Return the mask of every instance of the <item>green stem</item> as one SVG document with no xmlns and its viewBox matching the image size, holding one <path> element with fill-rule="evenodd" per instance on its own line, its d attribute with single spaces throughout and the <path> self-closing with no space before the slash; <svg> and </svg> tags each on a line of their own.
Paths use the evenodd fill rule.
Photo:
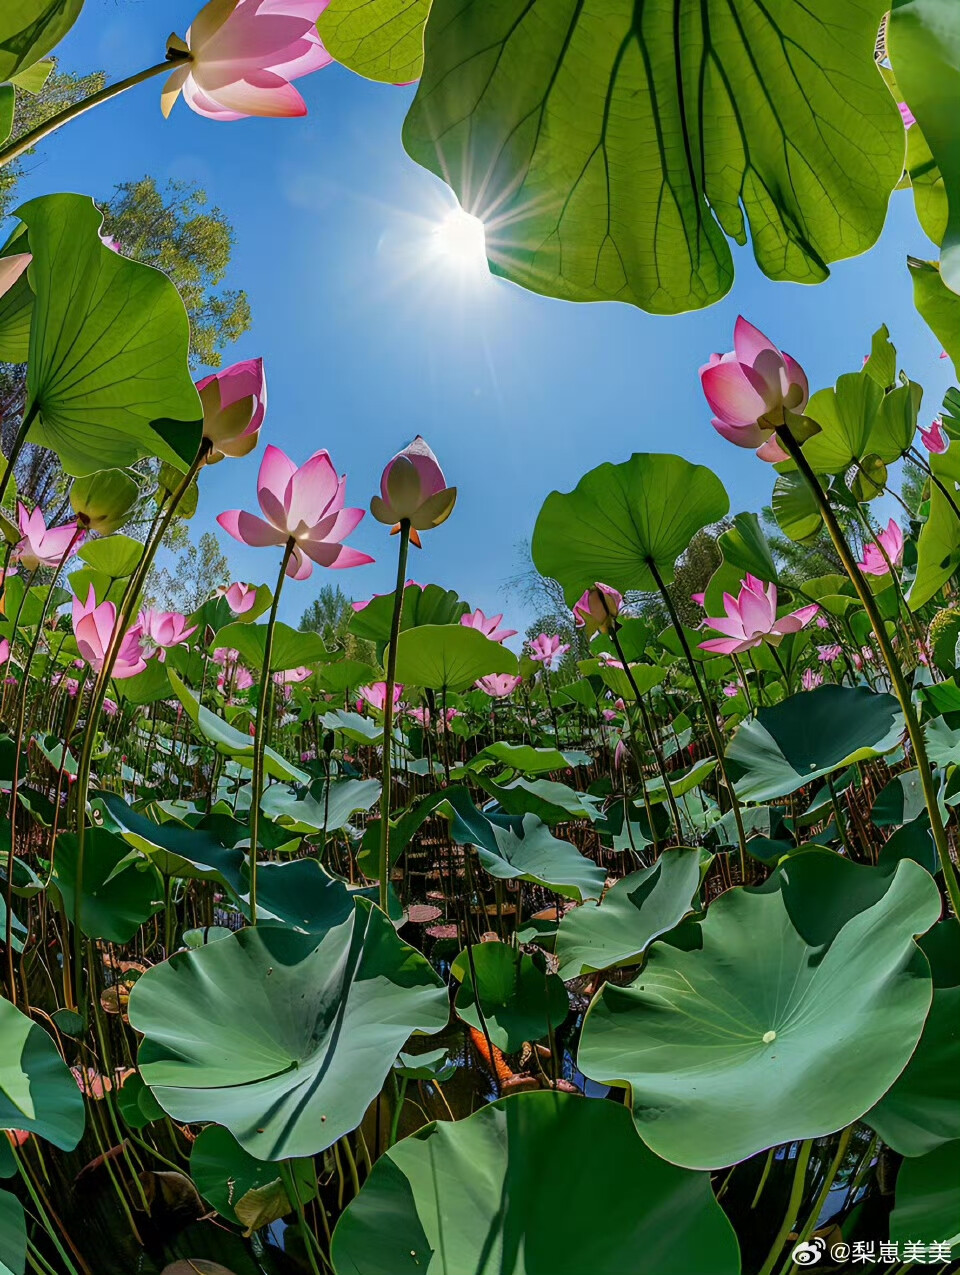
<svg viewBox="0 0 960 1275">
<path fill-rule="evenodd" d="M 795 1243 L 805 1242 L 814 1231 L 830 1190 L 846 1155 L 853 1130 L 853 1126 L 848 1126 L 842 1132 L 835 1155 L 827 1170 L 826 1175 L 805 1223 L 798 1233 Z M 794 1266 L 789 1256 L 781 1267 L 780 1275 L 786 1275 Z"/>
<path fill-rule="evenodd" d="M 257 925 L 257 861 L 259 841 L 260 806 L 263 791 L 264 769 L 269 706 L 271 699 L 272 682 L 271 665 L 274 634 L 281 591 L 287 568 L 296 543 L 292 536 L 287 541 L 275 589 L 266 631 L 256 725 L 251 783 L 251 799 L 249 825 L 250 843 L 248 859 L 250 920 L 252 925 Z"/>
<path fill-rule="evenodd" d="M 147 80 L 176 68 L 177 64 L 189 59 L 189 55 L 173 51 L 163 61 L 113 84 L 71 105 L 0 150 L 0 168 L 15 160 L 68 122 L 129 89 Z"/>
<path fill-rule="evenodd" d="M 891 643 L 871 589 L 860 571 L 825 493 L 816 478 L 799 444 L 787 428 L 779 426 L 775 432 L 811 490 L 835 548 L 853 584 L 871 623 L 880 652 L 887 666 L 893 687 L 900 704 L 918 770 L 946 888 L 954 913 L 960 917 L 960 888 L 950 853 L 946 832 L 941 816 L 922 729 L 915 712 L 910 691 Z"/>
<path fill-rule="evenodd" d="M 382 782 L 380 805 L 381 820 L 379 866 L 379 905 L 385 914 L 389 916 L 389 880 L 390 876 L 389 843 L 392 767 L 391 762 L 394 698 L 398 641 L 402 617 L 404 590 L 411 526 L 409 518 L 400 521 L 398 564 L 386 670 L 386 690 L 383 717 Z"/>
<path fill-rule="evenodd" d="M 758 1275 L 771 1275 L 791 1231 L 802 1204 L 805 1186 L 806 1172 L 813 1144 L 812 1140 L 806 1140 L 800 1143 L 796 1157 L 792 1187 L 783 1220 L 766 1260 Z"/>
</svg>

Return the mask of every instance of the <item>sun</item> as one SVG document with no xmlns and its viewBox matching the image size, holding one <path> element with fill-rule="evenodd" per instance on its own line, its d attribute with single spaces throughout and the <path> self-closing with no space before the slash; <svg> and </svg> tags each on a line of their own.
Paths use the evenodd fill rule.
<svg viewBox="0 0 960 1275">
<path fill-rule="evenodd" d="M 431 249 L 438 261 L 462 276 L 485 276 L 489 274 L 486 253 L 484 224 L 480 219 L 457 206 L 448 210 L 431 231 Z"/>
</svg>

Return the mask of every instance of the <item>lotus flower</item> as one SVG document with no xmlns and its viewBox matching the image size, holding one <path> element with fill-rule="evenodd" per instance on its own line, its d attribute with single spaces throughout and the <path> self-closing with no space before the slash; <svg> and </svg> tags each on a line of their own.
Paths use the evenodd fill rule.
<svg viewBox="0 0 960 1275">
<path fill-rule="evenodd" d="M 430 708 L 426 706 L 418 706 L 408 709 L 408 716 L 425 730 L 429 730 L 432 719 Z M 448 708 L 439 714 L 440 720 L 448 727 L 456 717 L 462 716 L 461 712 L 454 708 Z"/>
<path fill-rule="evenodd" d="M 212 464 L 228 456 L 239 458 L 248 454 L 257 446 L 259 431 L 265 416 L 267 401 L 266 385 L 262 358 L 239 362 L 196 383 L 203 409 L 203 436 L 212 444 L 208 459 Z"/>
<path fill-rule="evenodd" d="M 559 660 L 570 649 L 569 644 L 562 644 L 558 636 L 543 633 L 528 643 L 529 656 L 532 661 L 541 663 L 547 668 L 552 668 L 554 660 Z"/>
<path fill-rule="evenodd" d="M 690 595 L 692 601 L 698 606 L 703 607 L 705 603 L 705 592 L 695 592 Z"/>
<path fill-rule="evenodd" d="M 381 479 L 381 492 L 371 500 L 370 510 L 378 522 L 392 526 L 392 535 L 399 531 L 401 522 L 410 522 L 410 541 L 420 547 L 419 531 L 436 527 L 448 518 L 456 502 L 457 488 L 447 488 L 443 473 L 435 456 L 422 437 L 418 435 L 411 444 L 392 458 L 383 471 Z"/>
<path fill-rule="evenodd" d="M 5 638 L 0 639 L 0 666 L 4 665 L 8 662 L 10 654 L 10 644 L 9 639 Z"/>
<path fill-rule="evenodd" d="M 919 433 L 922 441 L 927 450 L 934 454 L 943 454 L 949 446 L 949 440 L 944 431 L 942 420 L 938 418 L 931 423 L 928 429 L 919 428 Z"/>
<path fill-rule="evenodd" d="M 708 402 L 715 415 L 712 424 L 721 435 L 737 445 L 755 449 L 761 459 L 772 462 L 789 459 L 774 433 L 775 427 L 785 423 L 785 412 L 802 413 L 808 399 L 809 390 L 805 372 L 791 356 L 781 351 L 760 331 L 740 316 L 735 325 L 734 351 L 723 355 L 713 354 L 707 364 L 700 368 L 701 385 Z"/>
<path fill-rule="evenodd" d="M 80 544 L 85 534 L 75 522 L 48 529 L 39 506 L 29 513 L 24 504 L 18 501 L 18 524 L 22 539 L 15 546 L 12 557 L 32 572 L 40 567 L 57 568 Z"/>
<path fill-rule="evenodd" d="M 255 604 L 258 590 L 254 585 L 237 582 L 220 591 L 221 595 L 225 597 L 232 613 L 236 615 L 244 614 L 253 608 Z"/>
<path fill-rule="evenodd" d="M 841 656 L 842 652 L 842 647 L 838 644 L 818 645 L 817 650 L 818 660 L 823 663 L 830 663 Z"/>
<path fill-rule="evenodd" d="M 174 611 L 160 612 L 151 608 L 141 612 L 138 619 L 142 634 L 144 655 L 148 658 L 155 653 L 160 663 L 165 662 L 167 650 L 186 644 L 187 639 L 196 631 L 197 625 L 188 626 L 184 615 Z"/>
<path fill-rule="evenodd" d="M 74 596 L 72 607 L 73 628 L 80 654 L 95 672 L 99 672 L 103 666 L 117 622 L 116 606 L 109 600 L 97 605 L 94 588 L 91 584 L 85 604 Z M 130 678 L 144 671 L 146 664 L 141 647 L 142 630 L 139 624 L 129 629 L 122 640 L 112 674 L 115 679 Z"/>
<path fill-rule="evenodd" d="M 823 684 L 823 674 L 808 668 L 804 670 L 801 679 L 802 688 L 807 691 L 813 690 Z"/>
<path fill-rule="evenodd" d="M 906 102 L 897 103 L 905 129 L 911 128 L 916 122 L 915 118 L 912 112 Z"/>
<path fill-rule="evenodd" d="M 360 697 L 357 702 L 358 711 L 362 711 L 364 703 L 379 711 L 383 711 L 386 704 L 387 688 L 386 682 L 379 682 L 357 688 Z M 394 708 L 400 702 L 403 686 L 395 683 L 393 690 L 393 698 Z"/>
<path fill-rule="evenodd" d="M 739 695 L 741 688 L 739 683 L 735 682 L 726 684 L 722 687 L 722 691 L 725 697 L 729 698 L 733 698 Z"/>
<path fill-rule="evenodd" d="M 623 603 L 623 597 L 617 590 L 598 581 L 593 587 L 585 591 L 573 608 L 573 615 L 576 626 L 584 628 L 589 637 L 598 632 L 609 633 L 619 613 Z"/>
<path fill-rule="evenodd" d="M 299 468 L 277 447 L 269 445 L 265 452 L 258 476 L 258 500 L 265 519 L 239 509 L 220 513 L 216 521 L 235 539 L 252 546 L 284 546 L 293 541 L 292 551 L 286 570 L 288 576 L 301 581 L 312 574 L 312 561 L 329 568 L 349 568 L 372 562 L 371 556 L 339 543 L 362 521 L 365 512 L 358 508 L 344 508 L 346 475 L 338 477 L 326 450 L 318 451 Z"/>
<path fill-rule="evenodd" d="M 820 610 L 816 604 L 809 605 L 777 620 L 777 587 L 771 583 L 767 584 L 747 573 L 737 599 L 728 593 L 723 594 L 725 617 L 706 617 L 705 624 L 723 634 L 722 638 L 710 639 L 699 644 L 700 648 L 718 654 L 737 654 L 760 645 L 765 641 L 776 646 L 784 635 L 800 631 Z"/>
<path fill-rule="evenodd" d="M 19 253 L 0 258 L 0 297 L 11 289 L 27 268 L 32 260 L 32 253 Z"/>
<path fill-rule="evenodd" d="M 889 573 L 891 566 L 898 566 L 902 561 L 904 542 L 902 531 L 895 520 L 891 518 L 886 529 L 879 532 L 875 538 L 878 543 L 870 542 L 865 545 L 863 560 L 857 565 L 864 574 L 881 576 Z"/>
<path fill-rule="evenodd" d="M 502 613 L 488 618 L 480 608 L 460 617 L 460 625 L 476 629 L 495 642 L 502 643 L 508 638 L 516 635 L 517 631 L 498 628 L 503 618 Z"/>
<path fill-rule="evenodd" d="M 830 626 L 830 622 L 826 615 L 821 612 L 817 616 L 815 620 L 816 626 L 821 629 L 828 629 Z"/>
<path fill-rule="evenodd" d="M 209 0 L 188 29 L 185 43 L 172 36 L 170 46 L 174 52 L 189 53 L 191 58 L 171 74 L 162 91 L 161 110 L 168 117 L 181 91 L 188 106 L 198 114 L 219 121 L 232 121 L 250 116 L 293 117 L 307 114 L 306 104 L 290 82 L 324 67 L 333 61 L 317 34 L 316 23 L 329 0 L 234 0 Z"/>
<path fill-rule="evenodd" d="M 508 674 L 491 674 L 478 679 L 475 684 L 477 688 L 494 698 L 504 698 L 513 693 L 522 682 L 522 677 Z"/>
<path fill-rule="evenodd" d="M 312 676 L 313 670 L 306 666 L 298 666 L 298 667 L 284 670 L 274 674 L 274 680 L 277 684 L 286 685 L 290 685 L 302 682 L 306 680 Z"/>
</svg>

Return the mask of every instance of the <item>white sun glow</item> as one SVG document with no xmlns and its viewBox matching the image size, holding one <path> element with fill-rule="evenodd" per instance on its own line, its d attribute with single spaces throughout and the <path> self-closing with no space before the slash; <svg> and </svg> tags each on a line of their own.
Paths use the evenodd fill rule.
<svg viewBox="0 0 960 1275">
<path fill-rule="evenodd" d="M 484 222 L 457 206 L 445 212 L 440 221 L 433 226 L 430 236 L 432 252 L 438 262 L 464 277 L 475 276 L 480 277 L 488 274 L 485 246 Z"/>
</svg>

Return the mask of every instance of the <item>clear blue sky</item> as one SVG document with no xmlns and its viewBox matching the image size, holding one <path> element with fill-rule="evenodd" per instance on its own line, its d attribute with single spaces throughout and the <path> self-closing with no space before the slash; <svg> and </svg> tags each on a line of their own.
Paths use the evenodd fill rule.
<svg viewBox="0 0 960 1275">
<path fill-rule="evenodd" d="M 348 477 L 348 503 L 367 506 L 385 461 L 419 431 L 429 440 L 460 496 L 452 518 L 414 551 L 409 574 L 453 588 L 487 612 L 504 610 L 519 630 L 530 618 L 504 595 L 504 583 L 519 568 L 518 544 L 528 539 L 543 499 L 554 488 L 568 490 L 591 467 L 641 451 L 672 451 L 713 468 L 726 485 L 734 512 L 768 502 L 773 470 L 715 435 L 696 371 L 712 350 L 730 349 L 735 316 L 741 311 L 802 362 L 815 389 L 859 367 L 874 328 L 886 321 L 909 376 L 926 386 L 921 422 L 935 416 L 951 373 L 938 344 L 914 311 L 904 255 L 934 255 L 915 219 L 910 193 L 895 194 L 882 240 L 869 254 L 835 266 L 831 280 L 815 288 L 775 283 L 759 274 L 749 250 L 737 251 L 737 278 L 729 296 L 713 308 L 677 317 L 655 317 L 618 303 L 576 305 L 535 296 L 499 279 L 467 280 L 436 260 L 431 230 L 453 199 L 444 185 L 405 156 L 399 135 L 414 89 L 374 85 L 335 65 L 298 82 L 311 112 L 306 119 L 218 124 L 196 116 L 180 102 L 167 122 L 159 112 L 160 79 L 148 83 L 70 125 L 44 145 L 23 188 L 24 197 L 63 190 L 107 197 L 115 183 L 148 174 L 197 180 L 235 224 L 237 243 L 228 283 L 248 291 L 254 326 L 225 360 L 263 355 L 268 373 L 269 408 L 261 440 L 275 442 L 299 462 L 323 446 Z M 63 68 L 81 72 L 103 68 L 112 81 L 161 59 L 170 30 L 183 34 L 199 5 L 172 0 L 90 0 L 59 52 Z M 216 528 L 215 514 L 236 505 L 254 510 L 259 451 L 245 461 L 227 461 L 203 473 L 195 530 L 216 529 L 237 578 L 273 581 L 278 565 L 271 550 L 243 548 Z M 350 542 L 379 559 L 375 565 L 347 572 L 315 571 L 311 580 L 286 586 L 281 615 L 293 624 L 324 582 L 336 581 L 355 598 L 392 588 L 396 542 L 368 515 Z"/>
</svg>

